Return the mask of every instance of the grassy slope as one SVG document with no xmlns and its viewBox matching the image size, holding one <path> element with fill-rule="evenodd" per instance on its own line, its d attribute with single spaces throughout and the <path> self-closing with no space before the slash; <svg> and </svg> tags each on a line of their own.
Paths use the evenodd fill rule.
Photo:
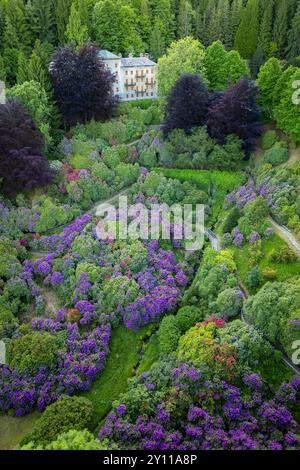
<svg viewBox="0 0 300 470">
<path fill-rule="evenodd" d="M 34 425 L 36 421 L 40 415 L 37 411 L 30 414 L 22 417 L 0 416 L 0 450 L 10 450 L 17 449 L 22 438 L 27 434 L 32 431 Z"/>
<path fill-rule="evenodd" d="M 134 374 L 140 359 L 140 354 L 142 347 L 143 340 L 149 333 L 149 328 L 144 329 L 138 333 L 128 330 L 124 326 L 120 326 L 113 332 L 110 347 L 110 351 L 105 368 L 99 377 L 94 383 L 91 389 L 82 395 L 93 402 L 95 411 L 92 426 L 95 429 L 105 417 L 110 410 L 113 402 L 123 393 L 127 391 L 127 382 Z"/>
<path fill-rule="evenodd" d="M 160 352 L 158 335 L 154 333 L 150 339 L 149 343 L 146 346 L 144 355 L 141 361 L 137 372 L 138 374 L 139 375 L 149 370 L 153 364 L 159 360 Z"/>
<path fill-rule="evenodd" d="M 277 250 L 281 247 L 287 245 L 279 236 L 275 235 L 267 240 L 263 240 L 262 245 L 264 254 L 263 258 L 259 261 L 259 267 L 262 269 L 269 267 L 273 268 L 277 270 L 277 281 L 284 281 L 294 276 L 300 275 L 300 260 L 293 263 L 286 264 L 284 263 L 276 263 L 269 261 L 269 255 L 274 249 Z M 247 274 L 251 269 L 249 262 L 249 245 L 245 245 L 241 248 L 234 248 L 235 261 L 237 265 L 238 269 L 239 276 L 241 280 L 245 286 L 247 278 Z M 248 289 L 250 293 L 256 293 L 252 291 Z"/>
</svg>

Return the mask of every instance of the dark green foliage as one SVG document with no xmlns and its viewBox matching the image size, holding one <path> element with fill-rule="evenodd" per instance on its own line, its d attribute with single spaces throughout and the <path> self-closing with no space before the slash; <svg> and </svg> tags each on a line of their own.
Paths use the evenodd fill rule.
<svg viewBox="0 0 300 470">
<path fill-rule="evenodd" d="M 247 278 L 247 284 L 251 290 L 256 290 L 261 284 L 263 279 L 259 268 L 258 266 L 254 266 L 248 273 Z"/>
<path fill-rule="evenodd" d="M 222 227 L 222 231 L 224 234 L 227 233 L 231 233 L 231 232 L 235 226 L 236 228 L 239 219 L 241 216 L 241 214 L 238 208 L 237 207 L 233 207 L 227 215 L 224 222 Z"/>
<path fill-rule="evenodd" d="M 204 316 L 205 316 L 204 312 L 200 308 L 193 306 L 186 306 L 178 310 L 176 317 L 179 326 L 182 334 L 183 333 L 184 333 L 192 327 L 196 325 L 198 323 L 204 320 Z"/>
<path fill-rule="evenodd" d="M 268 130 L 264 135 L 263 134 L 261 146 L 263 150 L 267 150 L 271 149 L 278 140 L 277 134 L 276 131 L 272 130 Z"/>
<path fill-rule="evenodd" d="M 274 147 L 268 150 L 267 150 L 264 156 L 264 162 L 272 164 L 272 166 L 276 166 L 283 163 L 287 161 L 289 157 L 289 152 L 287 148 Z"/>
<path fill-rule="evenodd" d="M 177 345 L 181 334 L 179 323 L 175 316 L 166 316 L 162 321 L 158 333 L 159 343 L 161 352 L 166 353 L 172 353 L 177 349 Z"/>
<path fill-rule="evenodd" d="M 63 394 L 56 402 L 48 406 L 36 423 L 32 432 L 24 439 L 22 443 L 25 444 L 32 442 L 36 444 L 48 444 L 56 439 L 57 436 L 70 430 L 81 430 L 87 427 L 90 423 L 92 416 L 93 408 L 92 404 L 88 399 L 80 397 L 70 397 Z"/>
</svg>

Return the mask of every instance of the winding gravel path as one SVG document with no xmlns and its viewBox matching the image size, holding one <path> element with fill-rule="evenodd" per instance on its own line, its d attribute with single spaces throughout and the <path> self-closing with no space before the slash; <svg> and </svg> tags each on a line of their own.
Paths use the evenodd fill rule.
<svg viewBox="0 0 300 470">
<path fill-rule="evenodd" d="M 285 241 L 289 244 L 292 249 L 296 252 L 299 257 L 300 255 L 300 244 L 299 242 L 293 233 L 286 227 L 279 224 L 270 216 L 269 215 L 269 220 L 273 227 L 276 233 Z"/>
</svg>

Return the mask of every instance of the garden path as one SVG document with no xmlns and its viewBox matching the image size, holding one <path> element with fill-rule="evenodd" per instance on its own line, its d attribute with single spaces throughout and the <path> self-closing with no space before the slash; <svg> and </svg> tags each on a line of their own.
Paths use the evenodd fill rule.
<svg viewBox="0 0 300 470">
<path fill-rule="evenodd" d="M 293 233 L 286 227 L 277 223 L 271 216 L 269 216 L 269 220 L 277 234 L 285 241 L 286 241 L 293 250 L 299 257 L 300 255 L 300 244 L 299 242 Z"/>
</svg>

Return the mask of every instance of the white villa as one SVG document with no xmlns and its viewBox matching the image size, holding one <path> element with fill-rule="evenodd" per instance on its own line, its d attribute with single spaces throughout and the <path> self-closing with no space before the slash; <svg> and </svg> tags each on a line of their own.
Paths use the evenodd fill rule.
<svg viewBox="0 0 300 470">
<path fill-rule="evenodd" d="M 149 59 L 149 54 L 140 55 L 140 57 L 135 58 L 131 53 L 128 58 L 123 58 L 122 56 L 118 56 L 106 50 L 101 50 L 99 54 L 102 59 L 109 69 L 115 76 L 116 80 L 114 84 L 114 94 L 119 96 L 122 101 L 129 101 L 145 99 L 152 99 L 157 97 L 157 79 L 156 72 L 157 64 Z"/>
</svg>

